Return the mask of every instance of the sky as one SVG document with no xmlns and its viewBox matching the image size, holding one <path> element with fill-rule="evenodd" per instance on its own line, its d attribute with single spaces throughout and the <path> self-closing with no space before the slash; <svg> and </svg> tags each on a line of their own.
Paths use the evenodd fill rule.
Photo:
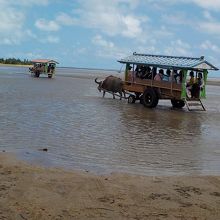
<svg viewBox="0 0 220 220">
<path fill-rule="evenodd" d="M 30 59 L 43 58 L 56 59 L 60 64 L 58 66 L 94 68 L 120 69 L 121 64 L 116 61 L 133 53 L 133 52 L 151 54 L 198 57 L 203 56 L 211 63 L 220 68 L 220 0 L 16 0 L 0 0 L 0 58 L 11 58 Z"/>
</svg>

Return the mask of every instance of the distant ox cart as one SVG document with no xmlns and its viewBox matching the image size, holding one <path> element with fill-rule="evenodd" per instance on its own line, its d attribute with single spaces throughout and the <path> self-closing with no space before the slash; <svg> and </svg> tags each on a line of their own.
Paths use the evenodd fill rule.
<svg viewBox="0 0 220 220">
<path fill-rule="evenodd" d="M 36 60 L 32 60 L 33 66 L 29 68 L 29 72 L 30 71 L 32 76 L 37 77 L 38 77 L 42 74 L 44 74 L 48 76 L 48 78 L 52 78 L 54 76 L 56 67 L 56 63 L 57 64 L 59 63 L 53 60 L 45 59 L 38 59 Z"/>
<path fill-rule="evenodd" d="M 208 70 L 218 70 L 218 68 L 211 64 L 202 57 L 198 58 L 154 55 L 132 53 L 132 55 L 118 61 L 126 65 L 124 77 L 124 80 L 114 76 L 108 76 L 102 81 L 94 80 L 98 85 L 99 91 L 103 91 L 103 98 L 106 92 L 112 93 L 114 99 L 116 94 L 120 99 L 124 98 L 128 100 L 129 103 L 135 103 L 138 99 L 145 107 L 154 108 L 158 105 L 159 100 L 165 99 L 171 101 L 173 108 L 182 108 L 186 105 L 189 111 L 194 110 L 206 110 L 201 100 L 206 98 L 206 85 L 208 74 Z"/>
</svg>

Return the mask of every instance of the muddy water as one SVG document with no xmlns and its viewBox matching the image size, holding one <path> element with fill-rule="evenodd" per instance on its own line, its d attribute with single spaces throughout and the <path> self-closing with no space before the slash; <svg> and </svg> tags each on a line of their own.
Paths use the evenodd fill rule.
<svg viewBox="0 0 220 220">
<path fill-rule="evenodd" d="M 96 173 L 123 172 L 136 173 L 148 175 L 171 175 L 194 174 L 220 174 L 220 122 L 219 118 L 220 108 L 220 86 L 208 86 L 208 99 L 204 102 L 207 112 L 189 112 L 185 109 L 176 111 L 171 109 L 170 101 L 160 101 L 156 109 L 147 109 L 139 104 L 129 104 L 125 101 L 113 100 L 110 94 L 102 98 L 96 87 L 91 75 L 89 79 L 74 77 L 74 70 L 71 77 L 62 77 L 62 70 L 54 79 L 40 78 L 32 78 L 23 70 L 24 74 L 19 74 L 5 69 L 0 75 L 0 150 L 17 153 L 19 157 L 34 163 L 50 166 L 55 166 L 78 169 L 85 169 Z M 47 148 L 48 152 L 38 151 L 43 148 Z"/>
</svg>

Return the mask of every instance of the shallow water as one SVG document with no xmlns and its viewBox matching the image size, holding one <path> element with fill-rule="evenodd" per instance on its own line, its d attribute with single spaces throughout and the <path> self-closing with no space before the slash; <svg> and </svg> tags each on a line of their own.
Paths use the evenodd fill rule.
<svg viewBox="0 0 220 220">
<path fill-rule="evenodd" d="M 208 86 L 208 99 L 204 102 L 207 112 L 188 112 L 185 108 L 181 110 L 172 110 L 169 101 L 160 101 L 157 109 L 148 109 L 139 104 L 129 104 L 125 101 L 113 100 L 110 94 L 102 98 L 96 87 L 92 76 L 96 77 L 94 71 L 85 70 L 81 71 L 66 70 L 71 77 L 62 77 L 62 68 L 54 79 L 40 78 L 32 78 L 25 69 L 0 69 L 0 150 L 17 153 L 20 158 L 39 164 L 78 169 L 85 169 L 95 173 L 125 172 L 149 175 L 216 174 L 220 175 L 220 137 L 219 133 L 220 127 L 219 115 L 220 109 L 220 86 Z M 89 75 L 88 79 L 84 77 L 78 78 L 79 74 Z M 43 148 L 48 148 L 48 152 L 38 151 Z"/>
</svg>

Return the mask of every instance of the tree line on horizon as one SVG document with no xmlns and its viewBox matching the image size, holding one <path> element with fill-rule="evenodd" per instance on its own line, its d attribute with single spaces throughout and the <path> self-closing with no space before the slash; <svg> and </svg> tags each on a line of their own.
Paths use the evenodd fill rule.
<svg viewBox="0 0 220 220">
<path fill-rule="evenodd" d="M 32 64 L 30 60 L 26 59 L 23 60 L 14 58 L 9 58 L 3 59 L 5 58 L 0 58 L 0 63 L 5 64 L 14 64 L 27 65 L 31 65 Z"/>
</svg>

